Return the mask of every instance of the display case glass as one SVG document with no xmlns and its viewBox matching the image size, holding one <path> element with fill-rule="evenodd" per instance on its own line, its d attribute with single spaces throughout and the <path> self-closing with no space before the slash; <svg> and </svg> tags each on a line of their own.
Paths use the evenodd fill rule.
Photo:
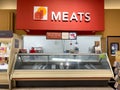
<svg viewBox="0 0 120 90">
<path fill-rule="evenodd" d="M 103 70 L 108 70 L 112 69 L 110 67 L 109 61 L 107 55 L 107 54 L 103 53 L 105 54 L 80 54 L 64 53 L 60 54 L 59 52 L 59 54 L 55 53 L 57 54 L 47 53 L 19 53 L 17 57 L 17 58 L 14 69 L 17 70 L 80 70 L 78 69 L 83 70 L 87 70 L 85 69 L 92 70 L 100 69 Z"/>
</svg>

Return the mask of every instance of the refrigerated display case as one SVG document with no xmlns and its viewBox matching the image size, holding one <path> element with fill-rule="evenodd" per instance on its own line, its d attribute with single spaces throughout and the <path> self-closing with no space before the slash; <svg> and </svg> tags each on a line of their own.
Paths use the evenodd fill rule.
<svg viewBox="0 0 120 90">
<path fill-rule="evenodd" d="M 15 34 L 11 34 L 9 37 L 9 31 L 6 37 L 6 33 L 8 32 L 0 32 L 1 33 L 0 36 L 0 88 L 10 88 L 11 82 L 10 77 L 11 71 L 13 64 L 15 53 L 16 55 L 20 47 L 20 45 L 18 45 L 18 43 L 19 42 L 20 44 L 20 37 Z M 18 47 L 14 47 L 17 45 Z M 16 41 L 16 40 L 19 41 L 17 42 Z"/>
<path fill-rule="evenodd" d="M 17 57 L 12 75 L 12 80 L 15 81 L 46 81 L 44 80 L 51 81 L 56 81 L 77 80 L 106 80 L 106 81 L 113 77 L 113 71 L 112 71 L 108 57 L 106 53 L 101 54 L 83 53 L 76 54 L 68 53 L 19 53 L 17 56 Z"/>
</svg>

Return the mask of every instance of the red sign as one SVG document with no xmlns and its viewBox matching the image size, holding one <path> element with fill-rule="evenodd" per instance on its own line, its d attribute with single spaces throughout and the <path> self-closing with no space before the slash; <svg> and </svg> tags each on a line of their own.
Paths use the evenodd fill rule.
<svg viewBox="0 0 120 90">
<path fill-rule="evenodd" d="M 104 0 L 17 0 L 17 18 L 16 29 L 42 30 L 50 30 L 54 31 L 58 30 L 67 31 L 100 31 L 104 30 Z"/>
<path fill-rule="evenodd" d="M 60 32 L 47 32 L 46 34 L 46 38 L 49 39 L 62 39 L 62 33 Z"/>
</svg>

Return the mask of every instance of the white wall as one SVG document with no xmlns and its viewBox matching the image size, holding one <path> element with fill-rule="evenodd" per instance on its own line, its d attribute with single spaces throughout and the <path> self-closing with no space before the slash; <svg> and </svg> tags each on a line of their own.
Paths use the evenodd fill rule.
<svg viewBox="0 0 120 90">
<path fill-rule="evenodd" d="M 32 48 L 30 47 L 43 47 L 45 53 L 46 52 L 61 53 L 62 53 L 66 50 L 71 50 L 69 49 L 74 48 L 76 41 L 77 40 L 53 40 L 47 39 L 47 41 L 45 36 L 24 36 L 23 39 L 23 48 L 27 49 L 28 51 Z M 90 46 L 91 48 L 94 44 L 94 41 L 99 41 L 101 40 L 101 36 L 78 36 L 77 39 L 79 50 L 81 53 L 88 53 Z M 72 45 L 69 44 L 72 43 Z"/>
</svg>

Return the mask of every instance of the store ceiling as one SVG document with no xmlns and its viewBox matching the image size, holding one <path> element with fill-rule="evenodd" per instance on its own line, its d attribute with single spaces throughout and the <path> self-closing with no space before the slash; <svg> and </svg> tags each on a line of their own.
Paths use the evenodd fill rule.
<svg viewBox="0 0 120 90">
<path fill-rule="evenodd" d="M 0 0 L 0 9 L 16 9 L 17 5 L 16 6 L 17 0 Z M 105 9 L 120 9 L 120 0 L 105 0 Z M 30 0 L 28 0 L 28 1 L 29 1 Z"/>
</svg>

